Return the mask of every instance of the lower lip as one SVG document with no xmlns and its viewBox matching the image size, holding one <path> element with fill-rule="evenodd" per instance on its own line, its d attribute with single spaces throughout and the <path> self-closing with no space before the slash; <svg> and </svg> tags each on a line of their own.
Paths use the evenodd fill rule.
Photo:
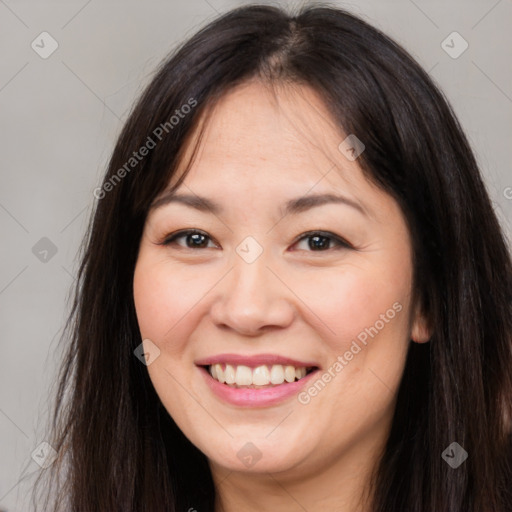
<svg viewBox="0 0 512 512">
<path fill-rule="evenodd" d="M 317 369 L 313 371 L 301 379 L 290 383 L 286 383 L 267 388 L 235 388 L 221 383 L 212 377 L 208 371 L 202 367 L 199 368 L 208 386 L 215 395 L 225 401 L 233 405 L 245 407 L 266 407 L 280 403 L 299 393 L 300 391 L 311 379 L 319 370 Z"/>
</svg>

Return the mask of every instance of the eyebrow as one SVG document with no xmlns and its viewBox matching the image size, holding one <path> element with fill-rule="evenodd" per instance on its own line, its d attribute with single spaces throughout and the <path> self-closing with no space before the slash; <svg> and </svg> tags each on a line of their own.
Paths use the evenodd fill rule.
<svg viewBox="0 0 512 512">
<path fill-rule="evenodd" d="M 368 215 L 366 208 L 360 203 L 345 196 L 328 193 L 322 194 L 308 195 L 288 200 L 285 204 L 285 208 L 282 212 L 283 216 L 301 213 L 310 209 L 316 207 L 331 203 L 347 205 L 355 209 L 367 217 Z M 210 212 L 216 215 L 222 214 L 224 210 L 222 206 L 211 199 L 193 194 L 178 194 L 170 192 L 159 198 L 151 205 L 150 209 L 153 210 L 172 203 L 178 203 L 203 212 Z"/>
</svg>

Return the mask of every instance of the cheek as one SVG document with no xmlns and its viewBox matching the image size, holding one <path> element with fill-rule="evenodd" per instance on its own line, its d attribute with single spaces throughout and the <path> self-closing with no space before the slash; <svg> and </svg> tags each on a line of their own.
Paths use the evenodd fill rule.
<svg viewBox="0 0 512 512">
<path fill-rule="evenodd" d="M 352 411 L 351 417 L 354 422 L 361 422 L 363 418 L 376 417 L 391 406 L 394 393 L 399 384 L 409 343 L 409 325 L 412 269 L 408 251 L 404 249 L 402 254 L 391 251 L 373 258 L 327 273 L 320 279 L 301 281 L 301 293 L 308 296 L 305 301 L 321 320 L 318 329 L 322 331 L 322 341 L 326 354 L 327 392 L 320 392 L 315 389 L 305 390 L 316 401 L 317 410 L 332 410 L 334 424 L 349 421 L 343 417 L 347 410 Z M 318 390 L 323 389 L 323 385 L 318 383 Z"/>
<path fill-rule="evenodd" d="M 166 283 L 161 278 L 161 274 L 156 267 L 152 267 L 145 263 L 144 259 L 139 259 L 135 268 L 134 279 L 134 300 L 137 317 L 141 334 L 143 338 L 149 338 L 155 341 L 160 340 L 163 333 L 165 318 L 172 315 L 176 305 L 171 302 L 172 293 L 168 293 Z"/>
<path fill-rule="evenodd" d="M 408 310 L 411 290 L 410 271 L 405 260 L 396 265 L 390 261 L 385 261 L 377 265 L 373 262 L 337 269 L 333 269 L 323 275 L 318 273 L 310 279 L 301 277 L 295 281 L 294 290 L 318 317 L 314 322 L 324 333 L 323 340 L 330 345 L 330 350 L 337 353 L 347 350 L 352 340 L 359 338 L 363 343 L 369 331 L 376 332 L 371 328 L 376 326 L 377 330 L 391 334 L 406 333 L 408 324 Z"/>
<path fill-rule="evenodd" d="M 186 339 L 183 332 L 193 315 L 194 308 L 205 294 L 207 287 L 200 280 L 194 279 L 190 272 L 182 272 L 178 269 L 170 268 L 168 262 L 159 261 L 150 262 L 142 255 L 136 265 L 134 277 L 134 299 L 137 317 L 142 338 L 148 338 L 167 351 L 174 352 L 181 350 L 180 341 Z M 171 345 L 170 340 L 174 340 Z"/>
</svg>

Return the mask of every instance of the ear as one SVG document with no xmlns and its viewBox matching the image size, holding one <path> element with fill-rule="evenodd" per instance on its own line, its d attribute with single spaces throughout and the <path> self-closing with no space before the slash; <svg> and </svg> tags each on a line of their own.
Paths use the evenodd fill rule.
<svg viewBox="0 0 512 512">
<path fill-rule="evenodd" d="M 417 343 L 424 343 L 430 341 L 432 333 L 432 329 L 429 320 L 425 314 L 424 315 L 423 309 L 418 301 L 414 309 L 414 315 L 412 320 L 411 333 L 411 340 Z"/>
</svg>

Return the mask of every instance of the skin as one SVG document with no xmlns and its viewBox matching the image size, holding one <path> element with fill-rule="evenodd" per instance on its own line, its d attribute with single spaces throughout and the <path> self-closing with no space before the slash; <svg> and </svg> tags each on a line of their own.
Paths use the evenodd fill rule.
<svg viewBox="0 0 512 512">
<path fill-rule="evenodd" d="M 147 217 L 134 276 L 134 299 L 142 339 L 149 339 L 161 352 L 147 368 L 159 398 L 184 434 L 207 456 L 217 488 L 216 511 L 365 511 L 362 498 L 368 479 L 388 434 L 409 342 L 427 342 L 430 330 L 412 296 L 412 248 L 405 219 L 395 200 L 365 178 L 357 160 L 349 161 L 337 146 L 347 137 L 336 125 L 318 94 L 307 86 L 278 86 L 274 95 L 258 81 L 250 81 L 226 94 L 214 110 L 189 173 L 178 191 L 213 198 L 225 208 L 222 213 L 201 212 L 175 202 L 153 209 Z M 361 332 L 373 325 L 397 302 L 401 308 L 361 349 L 306 405 L 295 396 L 271 407 L 247 408 L 230 405 L 212 394 L 193 361 L 220 353 L 254 354 L 271 353 L 317 363 L 323 373 L 348 351 Z M 343 195 L 362 205 L 366 215 L 346 204 L 330 203 L 283 217 L 282 210 L 287 199 L 328 192 Z M 312 239 L 296 239 L 309 230 L 325 230 L 346 239 L 353 247 L 338 246 L 335 238 L 316 251 Z M 193 227 L 207 233 L 203 248 L 194 248 L 194 241 L 184 236 L 167 246 L 159 244 L 172 232 Z M 250 265 L 240 257 L 235 248 L 249 235 L 263 247 L 263 253 Z M 258 448 L 262 458 L 248 468 L 236 455 L 249 441 Z"/>
</svg>

